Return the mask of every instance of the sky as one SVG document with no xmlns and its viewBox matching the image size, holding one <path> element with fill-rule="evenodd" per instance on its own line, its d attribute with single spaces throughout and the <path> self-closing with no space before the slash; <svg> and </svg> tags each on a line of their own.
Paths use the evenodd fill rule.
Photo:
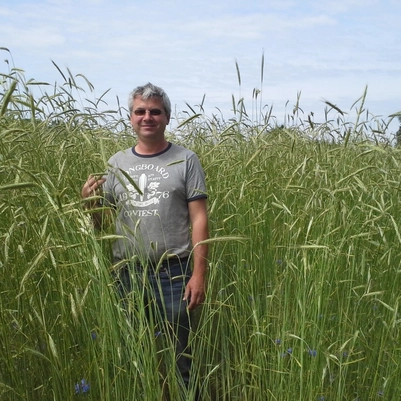
<svg viewBox="0 0 401 401">
<path fill-rule="evenodd" d="M 109 108 L 116 108 L 116 98 L 125 107 L 130 90 L 149 81 L 165 89 L 176 112 L 188 110 L 187 103 L 194 109 L 202 102 L 207 115 L 217 114 L 228 120 L 232 114 L 232 97 L 237 101 L 242 97 L 249 115 L 262 105 L 266 111 L 272 106 L 272 114 L 280 125 L 298 101 L 303 113 L 298 116 L 304 120 L 313 111 L 315 122 L 324 122 L 325 99 L 347 113 L 344 118 L 354 121 L 355 102 L 367 91 L 365 109 L 369 116 L 388 121 L 388 116 L 401 111 L 401 0 L 246 0 L 149 0 L 143 1 L 129 0 L 0 0 L 0 46 L 11 51 L 0 50 L 0 73 L 7 73 L 12 66 L 24 70 L 25 78 L 52 84 L 63 84 L 63 79 L 53 62 L 65 73 L 82 74 L 94 85 L 94 91 L 88 97 L 98 98 L 108 91 L 103 98 Z M 395 118 L 390 127 L 394 133 L 398 128 L 399 121 Z M 255 89 L 259 91 L 256 108 L 253 95 Z M 78 76 L 77 80 L 86 88 L 83 78 Z M 239 85 L 238 70 L 242 79 Z"/>
</svg>

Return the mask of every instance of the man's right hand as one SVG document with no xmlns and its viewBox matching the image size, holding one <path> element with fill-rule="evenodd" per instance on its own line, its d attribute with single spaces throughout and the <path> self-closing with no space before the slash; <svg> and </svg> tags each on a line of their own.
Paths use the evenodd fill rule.
<svg viewBox="0 0 401 401">
<path fill-rule="evenodd" d="M 106 181 L 105 177 L 90 175 L 89 176 L 87 180 L 83 186 L 81 191 L 81 195 L 82 199 L 84 199 L 98 195 L 100 195 L 100 191 L 102 184 Z"/>
</svg>

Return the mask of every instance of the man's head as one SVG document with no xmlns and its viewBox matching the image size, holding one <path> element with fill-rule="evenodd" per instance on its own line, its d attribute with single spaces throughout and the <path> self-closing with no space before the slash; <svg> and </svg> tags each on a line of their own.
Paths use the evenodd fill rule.
<svg viewBox="0 0 401 401">
<path fill-rule="evenodd" d="M 137 136 L 138 144 L 142 144 L 147 143 L 147 146 L 151 145 L 156 148 L 160 146 L 164 146 L 166 142 L 165 137 L 165 130 L 170 121 L 171 105 L 168 97 L 162 89 L 149 83 L 145 85 L 138 87 L 131 93 L 129 103 L 130 121 L 133 129 Z"/>
<path fill-rule="evenodd" d="M 171 104 L 169 98 L 163 89 L 150 83 L 145 84 L 147 85 L 136 87 L 131 93 L 129 97 L 128 105 L 130 117 L 132 115 L 134 103 L 134 99 L 137 97 L 141 97 L 144 101 L 153 98 L 159 98 L 168 119 L 170 119 L 171 113 Z"/>
</svg>

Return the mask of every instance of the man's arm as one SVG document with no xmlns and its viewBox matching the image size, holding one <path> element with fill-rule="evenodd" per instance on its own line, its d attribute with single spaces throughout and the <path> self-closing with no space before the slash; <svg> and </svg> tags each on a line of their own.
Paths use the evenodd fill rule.
<svg viewBox="0 0 401 401">
<path fill-rule="evenodd" d="M 189 301 L 188 308 L 190 309 L 194 309 L 205 300 L 206 280 L 208 261 L 208 244 L 197 245 L 198 243 L 207 239 L 209 235 L 208 228 L 207 201 L 206 199 L 199 199 L 188 203 L 190 219 L 192 227 L 192 243 L 194 247 L 193 252 L 193 269 L 192 276 L 186 287 L 184 299 Z"/>
</svg>

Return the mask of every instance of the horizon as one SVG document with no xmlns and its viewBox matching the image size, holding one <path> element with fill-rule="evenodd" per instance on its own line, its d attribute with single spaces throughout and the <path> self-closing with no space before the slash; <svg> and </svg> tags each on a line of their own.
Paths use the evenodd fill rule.
<svg viewBox="0 0 401 401">
<path fill-rule="evenodd" d="M 242 97 L 249 112 L 252 107 L 254 90 L 259 91 L 258 105 L 271 107 L 280 124 L 301 97 L 299 104 L 304 113 L 303 121 L 313 112 L 316 124 L 323 121 L 326 100 L 348 114 L 351 122 L 354 111 L 351 107 L 367 87 L 366 110 L 379 119 L 387 120 L 389 115 L 401 112 L 401 56 L 396 50 L 400 41 L 401 34 L 390 28 L 398 25 L 398 16 L 401 12 L 401 4 L 394 0 L 323 1 L 318 3 L 308 0 L 301 4 L 291 0 L 275 0 L 266 4 L 256 1 L 245 4 L 223 0 L 217 3 L 210 0 L 188 3 L 182 0 L 159 3 L 154 0 L 139 5 L 123 0 L 117 5 L 101 0 L 32 0 L 5 0 L 0 8 L 3 23 L 0 27 L 0 46 L 9 49 L 11 56 L 10 64 L 25 71 L 25 79 L 62 85 L 62 77 L 53 62 L 65 73 L 67 69 L 74 75 L 83 74 L 94 86 L 93 97 L 98 98 L 108 90 L 104 98 L 110 108 L 116 108 L 117 97 L 125 108 L 129 92 L 135 87 L 150 81 L 164 89 L 170 97 L 173 110 L 188 110 L 187 104 L 194 108 L 204 100 L 204 108 L 207 115 L 221 112 L 223 117 L 229 119 L 232 111 L 232 96 L 238 101 Z M 395 118 L 391 124 L 391 132 L 397 132 L 400 123 Z M 10 57 L 2 51 L 5 61 Z M 264 60 L 263 73 L 261 68 L 262 56 Z M 3 71 L 10 66 L 3 63 Z M 241 86 L 238 79 L 238 70 L 241 77 Z"/>
</svg>

